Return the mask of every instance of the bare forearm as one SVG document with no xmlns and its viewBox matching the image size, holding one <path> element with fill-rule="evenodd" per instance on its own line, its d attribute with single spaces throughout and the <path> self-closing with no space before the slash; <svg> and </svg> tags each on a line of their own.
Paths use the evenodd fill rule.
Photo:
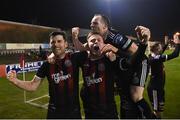
<svg viewBox="0 0 180 120">
<path fill-rule="evenodd" d="M 87 50 L 88 49 L 84 46 L 85 45 L 78 40 L 80 39 L 73 39 L 73 43 L 76 50 L 83 51 Z"/>
<path fill-rule="evenodd" d="M 134 43 L 133 42 L 129 48 L 128 47 L 128 51 L 131 55 L 135 53 L 136 53 L 137 49 L 138 51 L 138 46 Z"/>
<path fill-rule="evenodd" d="M 37 86 L 33 86 L 33 85 L 32 81 L 23 81 L 16 78 L 12 81 L 10 82 L 12 83 L 17 87 L 27 91 L 35 91 L 37 88 Z"/>
</svg>

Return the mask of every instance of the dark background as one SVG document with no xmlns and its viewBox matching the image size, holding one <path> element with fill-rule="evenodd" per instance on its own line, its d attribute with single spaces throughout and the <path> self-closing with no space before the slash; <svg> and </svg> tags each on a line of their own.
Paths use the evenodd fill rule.
<svg viewBox="0 0 180 120">
<path fill-rule="evenodd" d="M 78 26 L 82 28 L 89 28 L 90 23 L 91 19 L 95 13 L 101 13 L 106 15 L 110 18 L 112 27 L 119 30 L 124 34 L 131 35 L 135 35 L 134 28 L 138 25 L 142 25 L 146 26 L 151 29 L 152 33 L 152 39 L 160 40 L 164 39 L 164 35 L 169 35 L 171 38 L 174 32 L 180 31 L 180 0 L 1 0 L 0 6 L 0 19 L 5 20 L 26 23 L 32 24 L 52 27 L 61 28 L 65 30 L 69 29 L 74 26 Z"/>
</svg>

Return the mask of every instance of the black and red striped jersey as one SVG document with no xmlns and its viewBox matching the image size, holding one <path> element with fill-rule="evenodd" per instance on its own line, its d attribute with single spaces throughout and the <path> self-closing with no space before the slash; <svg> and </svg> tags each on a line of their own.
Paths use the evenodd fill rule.
<svg viewBox="0 0 180 120">
<path fill-rule="evenodd" d="M 54 109 L 59 109 L 63 111 L 70 111 L 73 109 L 78 109 L 80 108 L 79 101 L 79 66 L 80 66 L 82 61 L 87 57 L 87 53 L 86 52 L 82 52 L 80 53 L 76 53 L 70 54 L 72 53 L 67 53 L 63 59 L 57 60 L 55 64 L 51 64 L 47 62 L 46 62 L 41 66 L 36 75 L 41 78 L 47 77 L 49 85 L 49 93 L 50 99 L 49 104 L 56 108 Z"/>
<path fill-rule="evenodd" d="M 82 67 L 82 73 L 84 81 L 83 87 L 81 90 L 83 94 L 81 94 L 82 99 L 94 110 L 100 110 L 104 111 L 111 108 L 116 110 L 115 102 L 114 97 L 114 83 L 112 67 L 112 62 L 110 62 L 108 58 L 104 57 L 103 58 L 96 60 L 92 60 L 89 58 L 85 61 Z"/>
</svg>

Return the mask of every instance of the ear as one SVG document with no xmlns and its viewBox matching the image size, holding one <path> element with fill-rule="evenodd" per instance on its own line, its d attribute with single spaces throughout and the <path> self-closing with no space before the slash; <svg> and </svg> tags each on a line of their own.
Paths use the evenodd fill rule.
<svg viewBox="0 0 180 120">
<path fill-rule="evenodd" d="M 104 31 L 108 31 L 108 27 L 105 25 L 103 28 Z"/>
<path fill-rule="evenodd" d="M 65 42 L 65 46 L 67 49 L 68 45 L 68 42 L 66 40 Z"/>
<path fill-rule="evenodd" d="M 105 23 L 103 26 L 103 29 L 107 30 L 108 28 L 108 27 Z"/>
</svg>

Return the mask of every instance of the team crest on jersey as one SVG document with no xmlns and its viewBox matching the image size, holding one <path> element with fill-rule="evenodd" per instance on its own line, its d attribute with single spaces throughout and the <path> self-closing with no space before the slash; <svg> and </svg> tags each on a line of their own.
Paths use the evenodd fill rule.
<svg viewBox="0 0 180 120">
<path fill-rule="evenodd" d="M 65 66 L 68 67 L 72 66 L 72 62 L 69 60 L 65 60 Z"/>
<path fill-rule="evenodd" d="M 104 71 L 105 69 L 105 65 L 103 63 L 99 63 L 101 64 L 98 64 L 98 70 L 100 71 Z"/>
</svg>

